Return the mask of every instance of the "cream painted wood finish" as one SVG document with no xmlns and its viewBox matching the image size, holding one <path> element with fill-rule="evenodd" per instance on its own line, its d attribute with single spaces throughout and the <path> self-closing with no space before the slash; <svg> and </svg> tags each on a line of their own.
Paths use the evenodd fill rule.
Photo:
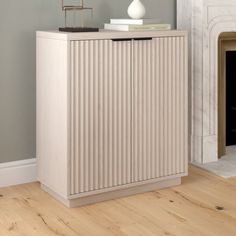
<svg viewBox="0 0 236 236">
<path fill-rule="evenodd" d="M 144 41 L 134 40 L 133 45 L 133 56 L 134 60 L 133 71 L 133 123 L 133 162 L 134 166 L 133 173 L 133 181 L 137 182 L 180 173 L 187 173 L 188 133 L 188 116 L 187 109 L 188 105 L 187 86 L 187 50 L 186 37 L 162 37 Z"/>
<path fill-rule="evenodd" d="M 71 167 L 71 187 L 70 191 L 72 195 L 95 190 L 109 188 L 126 184 L 131 183 L 131 100 L 131 41 L 93 40 L 84 40 L 80 41 L 72 41 L 71 44 Z"/>
<path fill-rule="evenodd" d="M 188 146 L 188 92 L 187 69 L 187 37 L 185 31 L 158 31 L 156 32 L 107 32 L 76 34 L 53 32 L 37 32 L 37 41 L 37 155 L 39 162 L 39 180 L 42 184 L 44 189 L 68 206 L 76 206 L 142 192 L 175 185 L 180 183 L 180 177 L 187 174 Z"/>
</svg>

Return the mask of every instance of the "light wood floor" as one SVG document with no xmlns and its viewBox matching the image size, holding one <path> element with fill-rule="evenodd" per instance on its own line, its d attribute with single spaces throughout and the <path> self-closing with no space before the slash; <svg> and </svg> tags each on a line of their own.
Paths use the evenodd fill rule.
<svg viewBox="0 0 236 236">
<path fill-rule="evenodd" d="M 68 209 L 53 199 L 41 190 L 38 183 L 29 184 L 13 187 L 0 189 L 0 236 L 16 236 L 20 235 L 29 236 L 92 236 L 180 236 L 236 236 L 236 178 L 226 180 L 215 176 L 198 168 L 191 166 L 189 177 L 183 178 L 183 185 L 173 188 L 134 196 L 75 209 Z"/>
</svg>

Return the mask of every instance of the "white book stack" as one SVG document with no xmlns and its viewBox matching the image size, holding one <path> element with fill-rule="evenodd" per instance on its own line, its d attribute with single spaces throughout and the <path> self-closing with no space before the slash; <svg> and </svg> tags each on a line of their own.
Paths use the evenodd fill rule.
<svg viewBox="0 0 236 236">
<path fill-rule="evenodd" d="M 110 23 L 106 23 L 104 24 L 104 28 L 105 30 L 124 31 L 144 31 L 163 30 L 169 30 L 171 29 L 171 25 L 169 24 L 163 24 L 159 22 L 161 21 L 157 19 L 147 18 L 145 19 L 110 19 Z"/>
</svg>

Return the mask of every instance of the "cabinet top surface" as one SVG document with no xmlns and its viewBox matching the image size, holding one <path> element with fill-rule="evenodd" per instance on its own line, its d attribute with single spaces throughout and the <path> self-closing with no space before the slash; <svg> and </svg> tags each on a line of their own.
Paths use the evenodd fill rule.
<svg viewBox="0 0 236 236">
<path fill-rule="evenodd" d="M 149 37 L 184 37 L 188 36 L 186 31 L 174 30 L 168 30 L 166 31 L 137 31 L 133 32 L 119 31 L 107 31 L 93 32 L 73 33 L 54 31 L 37 31 L 37 38 L 45 38 L 61 40 L 69 41 L 74 40 L 98 39 L 105 39 L 124 38 L 128 38 Z"/>
</svg>

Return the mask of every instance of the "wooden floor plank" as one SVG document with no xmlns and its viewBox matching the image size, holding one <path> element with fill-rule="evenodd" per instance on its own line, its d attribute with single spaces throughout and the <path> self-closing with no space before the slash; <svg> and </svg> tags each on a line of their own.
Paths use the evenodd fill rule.
<svg viewBox="0 0 236 236">
<path fill-rule="evenodd" d="M 67 208 L 40 189 L 39 183 L 28 184 L 5 188 L 0 189 L 0 235 L 3 236 L 116 236 L 223 236 L 236 236 L 236 178 L 226 179 L 217 176 L 193 166 L 189 166 L 189 176 L 183 179 L 183 184 L 177 187 L 128 197 L 79 208 L 71 209 Z"/>
</svg>

